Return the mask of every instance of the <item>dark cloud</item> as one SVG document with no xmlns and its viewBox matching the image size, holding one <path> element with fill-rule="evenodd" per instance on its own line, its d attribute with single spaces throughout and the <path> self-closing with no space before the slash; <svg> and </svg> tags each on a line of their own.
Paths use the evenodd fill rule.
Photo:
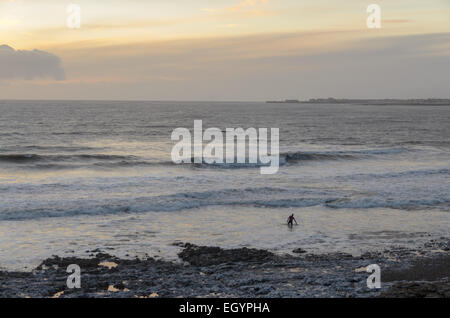
<svg viewBox="0 0 450 318">
<path fill-rule="evenodd" d="M 52 78 L 58 80 L 63 80 L 65 77 L 63 68 L 62 68 L 60 59 L 53 54 L 38 50 L 29 51 L 25 50 L 16 50 L 7 45 L 0 45 L 0 79 L 24 79 L 28 80 L 38 78 Z"/>
</svg>

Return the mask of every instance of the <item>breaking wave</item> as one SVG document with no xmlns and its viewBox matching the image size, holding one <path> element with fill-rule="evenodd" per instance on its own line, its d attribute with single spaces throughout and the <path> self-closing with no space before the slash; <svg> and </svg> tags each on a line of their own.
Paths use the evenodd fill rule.
<svg viewBox="0 0 450 318">
<path fill-rule="evenodd" d="M 37 154 L 29 153 L 7 154 L 4 153 L 0 155 L 0 162 L 13 164 L 17 164 L 23 167 L 35 169 L 71 169 L 79 167 L 100 167 L 109 168 L 143 166 L 176 166 L 171 160 L 163 161 L 150 161 L 145 158 L 129 155 L 95 154 Z M 301 151 L 281 153 L 279 159 L 279 165 L 283 166 L 287 164 L 291 165 L 309 161 L 326 161 L 349 160 L 356 160 L 370 158 L 374 156 L 396 154 L 406 151 L 404 148 L 390 148 L 388 149 L 373 149 L 354 151 L 303 152 Z M 233 163 L 208 163 L 203 158 L 202 163 L 195 163 L 192 157 L 191 161 L 183 164 L 198 168 L 238 169 L 247 168 L 256 168 L 271 165 L 259 161 L 255 163 L 250 163 L 247 157 L 243 163 L 238 163 L 236 157 Z M 68 147 L 69 151 L 78 151 Z"/>
<path fill-rule="evenodd" d="M 440 206 L 441 210 L 450 211 L 450 199 L 438 196 L 420 199 L 414 198 L 409 199 L 401 198 L 396 199 L 378 196 L 352 196 L 334 191 L 317 189 L 293 189 L 266 187 L 259 188 L 228 189 L 209 191 L 183 192 L 166 195 L 147 196 L 130 198 L 119 198 L 103 200 L 87 199 L 74 199 L 61 202 L 46 202 L 38 201 L 21 206 L 15 205 L 10 207 L 4 206 L 0 208 L 0 220 L 22 220 L 52 217 L 70 217 L 86 215 L 99 215 L 156 212 L 172 212 L 190 209 L 196 209 L 211 206 L 249 206 L 257 208 L 299 208 L 319 206 L 334 209 L 359 209 L 382 208 L 407 209 L 430 208 Z"/>
</svg>

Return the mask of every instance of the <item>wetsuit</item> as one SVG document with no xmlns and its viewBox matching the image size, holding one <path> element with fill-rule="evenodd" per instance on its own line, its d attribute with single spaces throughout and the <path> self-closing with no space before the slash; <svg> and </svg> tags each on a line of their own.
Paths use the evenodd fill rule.
<svg viewBox="0 0 450 318">
<path fill-rule="evenodd" d="M 293 224 L 294 217 L 292 215 L 288 217 L 288 225 L 292 226 Z"/>
</svg>

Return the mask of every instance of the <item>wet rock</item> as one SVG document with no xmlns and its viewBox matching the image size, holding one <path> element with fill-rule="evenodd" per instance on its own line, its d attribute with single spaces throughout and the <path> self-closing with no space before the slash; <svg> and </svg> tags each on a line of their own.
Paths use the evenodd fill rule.
<svg viewBox="0 0 450 318">
<path fill-rule="evenodd" d="M 181 259 L 195 266 L 204 266 L 242 262 L 250 263 L 248 262 L 263 263 L 273 260 L 277 258 L 274 254 L 265 250 L 252 249 L 248 248 L 231 249 L 227 250 L 217 247 L 198 246 L 187 243 L 183 251 L 178 254 Z"/>
<path fill-rule="evenodd" d="M 383 281 L 387 282 L 398 281 L 436 281 L 450 276 L 450 257 L 449 253 L 444 255 L 438 255 L 431 258 L 425 257 L 421 258 L 417 258 L 412 261 L 410 266 L 406 267 L 400 265 L 396 268 L 394 267 L 383 272 Z"/>
<path fill-rule="evenodd" d="M 450 298 L 450 283 L 447 279 L 443 281 L 431 282 L 416 281 L 418 282 L 400 282 L 396 283 L 392 286 L 386 291 L 381 294 L 380 297 L 385 298 Z"/>
</svg>

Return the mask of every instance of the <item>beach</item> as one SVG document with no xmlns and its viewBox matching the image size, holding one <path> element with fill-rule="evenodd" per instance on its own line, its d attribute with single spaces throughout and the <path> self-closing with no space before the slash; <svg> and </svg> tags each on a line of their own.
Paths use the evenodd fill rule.
<svg viewBox="0 0 450 318">
<path fill-rule="evenodd" d="M 202 247 L 186 243 L 175 244 L 181 249 L 179 256 L 183 263 L 174 263 L 151 258 L 123 260 L 98 250 L 90 251 L 93 256 L 89 258 L 66 257 L 62 258 L 55 256 L 44 261 L 31 272 L 0 272 L 0 297 L 91 297 L 95 298 L 108 297 L 170 298 L 177 297 L 261 298 L 268 297 L 298 298 L 327 297 L 363 298 L 372 297 L 431 297 L 435 298 L 450 297 L 450 255 L 450 240 L 443 238 L 437 240 L 433 240 L 418 249 L 392 248 L 376 253 L 365 253 L 359 257 L 343 253 L 337 253 L 316 255 L 307 253 L 299 247 L 296 251 L 297 256 L 278 256 L 266 250 L 250 249 L 246 248 L 227 250 L 216 247 Z M 71 264 L 78 264 L 81 268 L 81 288 L 69 289 L 66 284 L 68 275 L 65 269 Z M 381 269 L 382 282 L 379 289 L 369 289 L 366 281 L 369 275 L 365 268 L 371 264 L 377 264 Z"/>
</svg>

